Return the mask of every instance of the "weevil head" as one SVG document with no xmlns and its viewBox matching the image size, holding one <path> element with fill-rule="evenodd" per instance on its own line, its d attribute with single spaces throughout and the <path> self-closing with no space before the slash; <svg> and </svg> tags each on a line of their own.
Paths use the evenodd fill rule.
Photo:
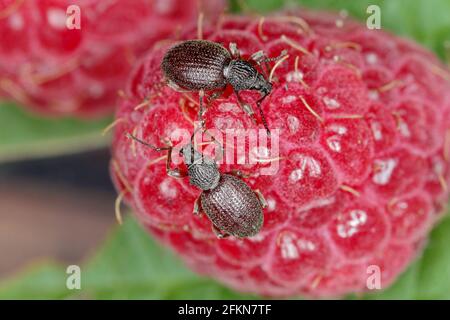
<svg viewBox="0 0 450 320">
<path fill-rule="evenodd" d="M 218 169 L 216 162 L 212 159 L 195 150 L 195 149 L 192 143 L 186 145 L 180 150 L 180 154 L 183 156 L 184 162 L 188 168 L 188 172 L 190 184 L 195 186 L 203 190 L 210 190 L 215 188 L 219 184 L 220 176 L 220 172 Z"/>
<path fill-rule="evenodd" d="M 224 76 L 231 85 L 236 91 L 247 90 L 256 90 L 260 92 L 264 95 L 268 95 L 272 89 L 272 85 L 252 64 L 247 61 L 238 59 L 236 60 L 232 60 L 229 65 L 224 68 Z"/>
<path fill-rule="evenodd" d="M 258 75 L 258 72 L 252 64 L 247 61 L 239 59 L 231 61 L 228 66 L 224 67 L 224 76 L 230 85 L 237 91 L 245 90 L 249 90 L 253 88 L 256 79 Z"/>
<path fill-rule="evenodd" d="M 265 78 L 261 73 L 258 73 L 256 80 L 252 88 L 251 89 L 259 91 L 264 95 L 267 95 L 271 92 L 272 88 L 272 84 L 267 80 Z"/>
</svg>

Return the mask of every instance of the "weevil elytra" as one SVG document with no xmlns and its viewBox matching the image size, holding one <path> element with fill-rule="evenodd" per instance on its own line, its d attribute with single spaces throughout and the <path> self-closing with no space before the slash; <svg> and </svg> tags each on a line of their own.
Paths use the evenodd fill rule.
<svg viewBox="0 0 450 320">
<path fill-rule="evenodd" d="M 173 146 L 158 147 L 147 143 L 128 133 L 128 137 L 140 143 L 157 151 L 167 151 L 166 170 L 168 175 L 177 178 L 189 177 L 190 184 L 202 190 L 201 194 L 195 201 L 193 211 L 194 214 L 200 214 L 201 210 L 206 214 L 213 224 L 213 230 L 218 237 L 222 238 L 230 235 L 241 238 L 250 237 L 256 235 L 262 227 L 263 223 L 263 210 L 266 206 L 266 202 L 262 194 L 257 190 L 253 190 L 242 180 L 243 174 L 237 171 L 223 174 L 219 170 L 215 159 L 212 159 L 195 150 L 193 142 L 193 135 L 190 142 L 181 148 L 180 153 L 183 157 L 184 162 L 188 168 L 187 173 L 184 173 L 177 168 L 171 168 Z"/>
<path fill-rule="evenodd" d="M 198 117 L 203 127 L 203 115 L 205 111 L 204 100 L 205 91 L 214 91 L 210 97 L 210 101 L 220 96 L 228 84 L 231 85 L 242 109 L 254 120 L 254 110 L 240 98 L 239 92 L 243 90 L 255 90 L 260 92 L 261 96 L 256 102 L 264 126 L 268 134 L 271 134 L 261 107 L 261 103 L 271 93 L 272 85 L 267 76 L 269 70 L 263 70 L 269 68 L 268 62 L 279 59 L 287 53 L 282 52 L 280 56 L 275 58 L 269 58 L 261 51 L 256 52 L 249 60 L 242 59 L 236 44 L 230 43 L 230 52 L 220 44 L 206 40 L 188 40 L 177 44 L 170 48 L 163 57 L 161 67 L 169 85 L 177 91 L 199 91 L 200 105 Z M 251 61 L 259 65 L 264 75 L 257 70 Z"/>
</svg>

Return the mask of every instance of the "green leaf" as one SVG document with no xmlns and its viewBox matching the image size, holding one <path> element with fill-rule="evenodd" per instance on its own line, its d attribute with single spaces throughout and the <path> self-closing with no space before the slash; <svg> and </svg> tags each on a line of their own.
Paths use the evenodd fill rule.
<svg viewBox="0 0 450 320">
<path fill-rule="evenodd" d="M 421 261 L 423 266 L 420 271 L 418 279 L 420 290 L 418 290 L 417 295 L 419 298 L 434 299 L 450 299 L 450 251 L 448 247 L 450 243 L 450 218 L 447 217 L 433 233 L 429 243 Z"/>
<path fill-rule="evenodd" d="M 0 163 L 15 160 L 50 156 L 54 155 L 74 153 L 107 146 L 109 139 L 101 135 L 102 130 L 112 119 L 104 119 L 92 121 L 85 121 L 69 118 L 45 119 L 29 113 L 11 103 L 1 102 L 0 107 Z"/>
<path fill-rule="evenodd" d="M 38 265 L 33 265 L 25 271 L 10 280 L 3 281 L 0 287 L 0 300 L 9 299 L 60 299 L 70 295 L 70 291 L 66 287 L 66 275 L 64 270 L 61 266 L 51 263 L 41 263 Z"/>
<path fill-rule="evenodd" d="M 0 283 L 0 299 L 14 299 L 18 298 L 31 299 L 76 298 L 103 299 L 233 299 L 256 298 L 249 295 L 238 294 L 224 287 L 212 280 L 201 277 L 190 271 L 168 250 L 155 243 L 149 236 L 132 218 L 128 218 L 118 229 L 92 259 L 81 267 L 81 290 L 67 290 L 66 285 L 67 274 L 64 267 L 53 264 L 46 266 L 42 266 L 15 279 Z"/>
<path fill-rule="evenodd" d="M 417 298 L 418 284 L 418 276 L 420 268 L 420 261 L 416 261 L 399 277 L 393 285 L 380 292 L 375 291 L 364 295 L 363 298 L 372 300 L 373 299 L 398 300 L 408 300 Z"/>
</svg>

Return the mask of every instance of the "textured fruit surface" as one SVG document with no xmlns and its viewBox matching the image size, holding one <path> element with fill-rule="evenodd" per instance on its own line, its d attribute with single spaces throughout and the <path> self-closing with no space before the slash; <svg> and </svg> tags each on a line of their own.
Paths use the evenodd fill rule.
<svg viewBox="0 0 450 320">
<path fill-rule="evenodd" d="M 271 296 L 301 295 L 314 297 L 337 296 L 367 290 L 368 273 L 375 265 L 381 270 L 381 287 L 386 288 L 420 254 L 430 229 L 440 218 L 447 201 L 449 176 L 450 74 L 432 54 L 417 45 L 384 32 L 368 30 L 365 26 L 333 14 L 320 12 L 292 11 L 264 18 L 225 17 L 214 26 L 203 30 L 203 37 L 227 45 L 236 42 L 244 58 L 261 49 L 275 57 L 285 50 L 290 55 L 273 70 L 273 90 L 262 106 L 271 130 L 280 129 L 279 171 L 273 175 L 261 175 L 268 161 L 255 164 L 221 164 L 222 173 L 238 168 L 251 174 L 245 181 L 254 189 L 259 189 L 267 200 L 262 231 L 254 237 L 245 239 L 228 238 L 218 240 L 211 230 L 211 222 L 204 216 L 192 215 L 194 201 L 201 191 L 189 185 L 188 179 L 175 179 L 166 175 L 163 154 L 129 141 L 124 133 L 131 132 L 148 142 L 159 145 L 171 138 L 174 145 L 181 142 L 170 135 L 177 129 L 193 130 L 190 120 L 196 116 L 197 94 L 179 93 L 161 84 L 162 78 L 159 64 L 168 45 L 156 47 L 134 70 L 117 113 L 111 172 L 118 189 L 153 235 L 178 253 L 188 265 L 199 273 L 212 277 L 237 290 Z M 205 117 L 207 129 L 250 129 L 256 127 L 238 106 L 235 97 L 226 93 L 211 105 Z M 259 97 L 256 92 L 242 92 L 242 98 L 250 103 Z M 193 26 L 182 35 L 184 39 L 196 38 L 197 29 Z"/>
<path fill-rule="evenodd" d="M 12 99 L 41 113 L 58 116 L 67 115 L 89 117 L 111 113 L 114 109 L 118 90 L 123 87 L 131 67 L 138 57 L 156 42 L 173 34 L 185 24 L 197 19 L 199 6 L 207 17 L 214 17 L 223 11 L 225 2 L 221 0 L 137 0 L 131 1 L 119 0 L 107 1 L 85 0 L 73 1 L 59 0 L 26 1 L 18 0 L 0 1 L 0 95 L 4 98 Z M 69 16 L 73 17 L 73 10 L 66 16 L 66 9 L 72 5 L 78 6 L 80 14 L 80 29 L 70 29 L 65 26 Z"/>
</svg>

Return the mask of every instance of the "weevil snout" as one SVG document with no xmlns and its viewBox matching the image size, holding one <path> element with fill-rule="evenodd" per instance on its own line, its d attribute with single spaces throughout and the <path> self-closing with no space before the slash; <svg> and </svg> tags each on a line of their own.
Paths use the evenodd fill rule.
<svg viewBox="0 0 450 320">
<path fill-rule="evenodd" d="M 261 74 L 258 75 L 258 79 L 259 87 L 256 89 L 258 90 L 264 95 L 268 95 L 272 90 L 272 83 L 265 79 L 263 75 Z"/>
</svg>

